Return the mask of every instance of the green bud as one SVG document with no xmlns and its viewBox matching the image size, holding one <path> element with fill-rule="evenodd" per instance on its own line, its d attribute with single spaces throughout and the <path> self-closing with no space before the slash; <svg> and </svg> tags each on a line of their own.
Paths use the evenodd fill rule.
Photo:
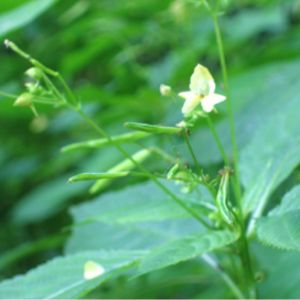
<svg viewBox="0 0 300 300">
<path fill-rule="evenodd" d="M 25 73 L 27 76 L 35 80 L 39 81 L 42 77 L 43 76 L 42 72 L 39 68 L 33 67 L 31 68 L 29 68 Z"/>
<path fill-rule="evenodd" d="M 26 107 L 31 107 L 33 102 L 32 99 L 33 101 L 33 95 L 29 93 L 24 93 L 20 95 L 16 100 L 13 105 L 15 106 Z"/>
<path fill-rule="evenodd" d="M 30 94 L 39 95 L 44 95 L 46 93 L 45 89 L 38 84 L 36 83 L 29 82 L 25 83 L 25 86 Z"/>
<path fill-rule="evenodd" d="M 160 87 L 160 92 L 162 96 L 168 96 L 172 94 L 172 88 L 170 86 L 163 84 L 161 84 Z"/>
</svg>

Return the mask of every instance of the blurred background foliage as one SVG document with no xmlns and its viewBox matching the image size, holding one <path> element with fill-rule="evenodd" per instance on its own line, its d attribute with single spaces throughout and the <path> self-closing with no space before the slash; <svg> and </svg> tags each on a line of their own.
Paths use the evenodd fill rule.
<svg viewBox="0 0 300 300">
<path fill-rule="evenodd" d="M 84 108 L 95 120 L 112 134 L 126 132 L 123 126 L 124 121 L 139 121 L 172 125 L 181 120 L 180 106 L 182 101 L 174 97 L 162 98 L 159 93 L 159 84 L 164 83 L 170 85 L 177 91 L 186 90 L 189 77 L 196 62 L 208 66 L 216 77 L 221 90 L 220 69 L 212 23 L 205 9 L 195 0 L 80 0 L 76 1 L 34 0 L 16 0 L 0 2 L 0 36 L 2 41 L 6 38 L 11 39 L 36 58 L 62 73 L 82 102 Z M 1 187 L 0 216 L 0 278 L 3 279 L 23 272 L 62 253 L 64 243 L 69 234 L 72 221 L 69 212 L 70 206 L 89 200 L 88 184 L 68 184 L 67 180 L 71 175 L 84 171 L 105 171 L 122 159 L 113 149 L 60 153 L 61 147 L 73 142 L 98 137 L 72 112 L 38 105 L 39 117 L 35 119 L 29 110 L 12 107 L 13 100 L 0 96 L 0 181 Z M 288 95 L 298 93 L 300 62 L 300 0 L 273 1 L 253 0 L 230 0 L 221 19 L 230 74 L 234 106 L 238 116 L 238 140 L 241 148 L 251 139 L 256 128 L 273 116 L 271 112 L 288 101 L 287 90 L 293 88 Z M 123 277 L 106 284 L 92 293 L 90 297 L 121 298 L 214 298 L 230 296 L 218 277 L 203 264 L 185 263 L 129 282 Z M 300 279 L 299 269 L 291 272 L 294 279 L 283 282 L 279 274 L 290 268 L 300 257 L 294 253 L 286 254 L 253 244 L 257 262 L 262 264 L 261 278 L 266 278 L 260 289 L 265 297 L 300 297 L 299 292 L 295 288 Z M 1 46 L 0 53 L 1 68 L 0 77 L 0 91 L 16 94 L 21 93 L 25 80 L 24 71 L 29 68 L 29 64 Z M 212 173 L 220 167 L 220 158 L 208 132 L 200 121 L 198 130 L 191 136 L 201 162 L 209 167 Z M 181 156 L 185 152 L 179 140 L 159 137 L 143 141 L 143 145 L 158 144 L 174 156 Z M 274 193 L 270 207 L 279 201 L 283 193 L 300 180 L 299 170 L 295 170 L 290 179 L 285 181 Z M 229 145 L 224 118 L 224 107 L 220 107 L 220 111 L 215 117 L 225 145 Z M 101 193 L 114 191 L 136 183 L 136 179 L 123 179 L 115 182 Z M 164 170 L 169 164 L 159 163 L 155 157 L 145 163 L 153 170 Z M 126 145 L 127 151 L 134 151 L 141 145 Z M 278 264 L 269 269 L 268 261 L 272 263 L 273 258 Z M 273 102 L 273 96 L 281 99 Z"/>
</svg>

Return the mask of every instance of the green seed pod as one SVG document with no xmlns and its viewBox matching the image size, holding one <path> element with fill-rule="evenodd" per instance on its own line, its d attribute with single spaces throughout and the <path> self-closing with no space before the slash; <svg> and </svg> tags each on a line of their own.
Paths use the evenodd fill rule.
<svg viewBox="0 0 300 300">
<path fill-rule="evenodd" d="M 15 106 L 26 107 L 31 107 L 33 102 L 33 95 L 29 93 L 24 93 L 20 95 L 16 100 L 13 105 Z"/>
<path fill-rule="evenodd" d="M 132 122 L 128 122 L 123 125 L 127 128 L 150 133 L 163 134 L 178 134 L 182 132 L 182 128 L 172 127 L 157 125 L 153 125 L 144 123 Z"/>
<path fill-rule="evenodd" d="M 121 162 L 107 171 L 108 175 L 112 175 L 114 178 L 102 178 L 98 180 L 94 183 L 90 189 L 90 193 L 95 194 L 93 193 L 97 193 L 110 184 L 115 177 L 114 176 L 114 174 L 121 175 L 123 176 L 116 176 L 119 177 L 126 176 L 128 172 L 136 167 L 132 160 L 128 159 L 126 159 Z M 147 159 L 151 154 L 152 153 L 150 150 L 146 149 L 142 149 L 131 156 L 133 160 L 137 162 L 137 163 L 141 163 Z"/>
<path fill-rule="evenodd" d="M 176 173 L 180 170 L 180 166 L 179 163 L 176 163 L 175 165 L 171 167 L 172 168 L 168 171 L 167 175 L 167 179 L 169 179 L 169 180 L 175 177 Z"/>
<path fill-rule="evenodd" d="M 224 169 L 221 173 L 221 181 L 219 187 L 218 194 L 217 192 L 216 202 L 218 209 L 219 212 L 224 222 L 228 224 L 229 225 L 233 225 L 235 222 L 235 215 L 232 207 L 230 202 L 229 201 L 229 184 L 230 170 L 228 169 Z"/>
<path fill-rule="evenodd" d="M 104 179 L 115 179 L 121 177 L 127 176 L 129 173 L 128 171 L 125 171 L 121 172 L 111 172 L 93 173 L 82 173 L 74 176 L 68 179 L 69 182 L 71 183 L 79 181 L 95 180 Z"/>
<path fill-rule="evenodd" d="M 71 144 L 62 148 L 62 152 L 66 152 L 85 148 L 101 148 L 111 144 L 110 140 L 106 138 L 100 138 L 102 139 L 97 139 Z M 151 134 L 150 133 L 142 132 L 132 132 L 123 134 L 120 135 L 112 136 L 111 139 L 114 142 L 119 144 L 122 143 L 126 143 L 136 141 L 151 136 Z"/>
</svg>

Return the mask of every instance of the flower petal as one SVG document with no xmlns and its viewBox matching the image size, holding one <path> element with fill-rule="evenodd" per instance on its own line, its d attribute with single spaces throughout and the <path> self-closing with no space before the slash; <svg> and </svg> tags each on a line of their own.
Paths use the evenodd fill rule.
<svg viewBox="0 0 300 300">
<path fill-rule="evenodd" d="M 215 105 L 222 102 L 226 100 L 226 97 L 222 95 L 218 94 L 211 94 L 207 96 L 203 98 L 203 99 L 201 102 L 202 107 L 205 112 L 211 112 L 214 108 Z"/>
<path fill-rule="evenodd" d="M 190 92 L 189 97 L 185 98 L 186 99 L 184 104 L 182 108 L 182 112 L 185 116 L 186 115 L 193 111 L 197 105 L 201 102 L 202 98 L 203 97 L 196 95 L 198 94 L 191 93 Z"/>
<path fill-rule="evenodd" d="M 196 96 L 195 93 L 194 93 L 190 91 L 183 91 L 185 92 L 180 92 L 178 95 L 182 98 L 184 98 L 186 100 L 190 99 Z"/>
<path fill-rule="evenodd" d="M 213 78 L 211 74 L 207 68 L 199 64 L 195 67 L 193 74 L 191 75 L 190 82 L 190 90 L 199 95 L 206 96 L 206 95 L 214 93 L 215 89 L 215 83 Z"/>
</svg>

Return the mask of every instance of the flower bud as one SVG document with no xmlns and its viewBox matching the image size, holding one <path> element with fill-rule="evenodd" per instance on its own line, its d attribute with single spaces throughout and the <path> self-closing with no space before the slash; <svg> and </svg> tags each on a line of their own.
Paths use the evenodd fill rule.
<svg viewBox="0 0 300 300">
<path fill-rule="evenodd" d="M 173 89 L 169 86 L 164 84 L 161 84 L 160 87 L 160 92 L 162 96 L 169 96 L 171 94 L 172 90 Z"/>
<path fill-rule="evenodd" d="M 42 72 L 39 68 L 33 67 L 31 68 L 29 68 L 25 73 L 27 76 L 35 80 L 39 81 L 42 77 Z"/>
<path fill-rule="evenodd" d="M 31 107 L 32 105 L 33 95 L 29 93 L 24 93 L 20 95 L 16 100 L 13 105 L 15 106 L 26 107 Z"/>
</svg>

